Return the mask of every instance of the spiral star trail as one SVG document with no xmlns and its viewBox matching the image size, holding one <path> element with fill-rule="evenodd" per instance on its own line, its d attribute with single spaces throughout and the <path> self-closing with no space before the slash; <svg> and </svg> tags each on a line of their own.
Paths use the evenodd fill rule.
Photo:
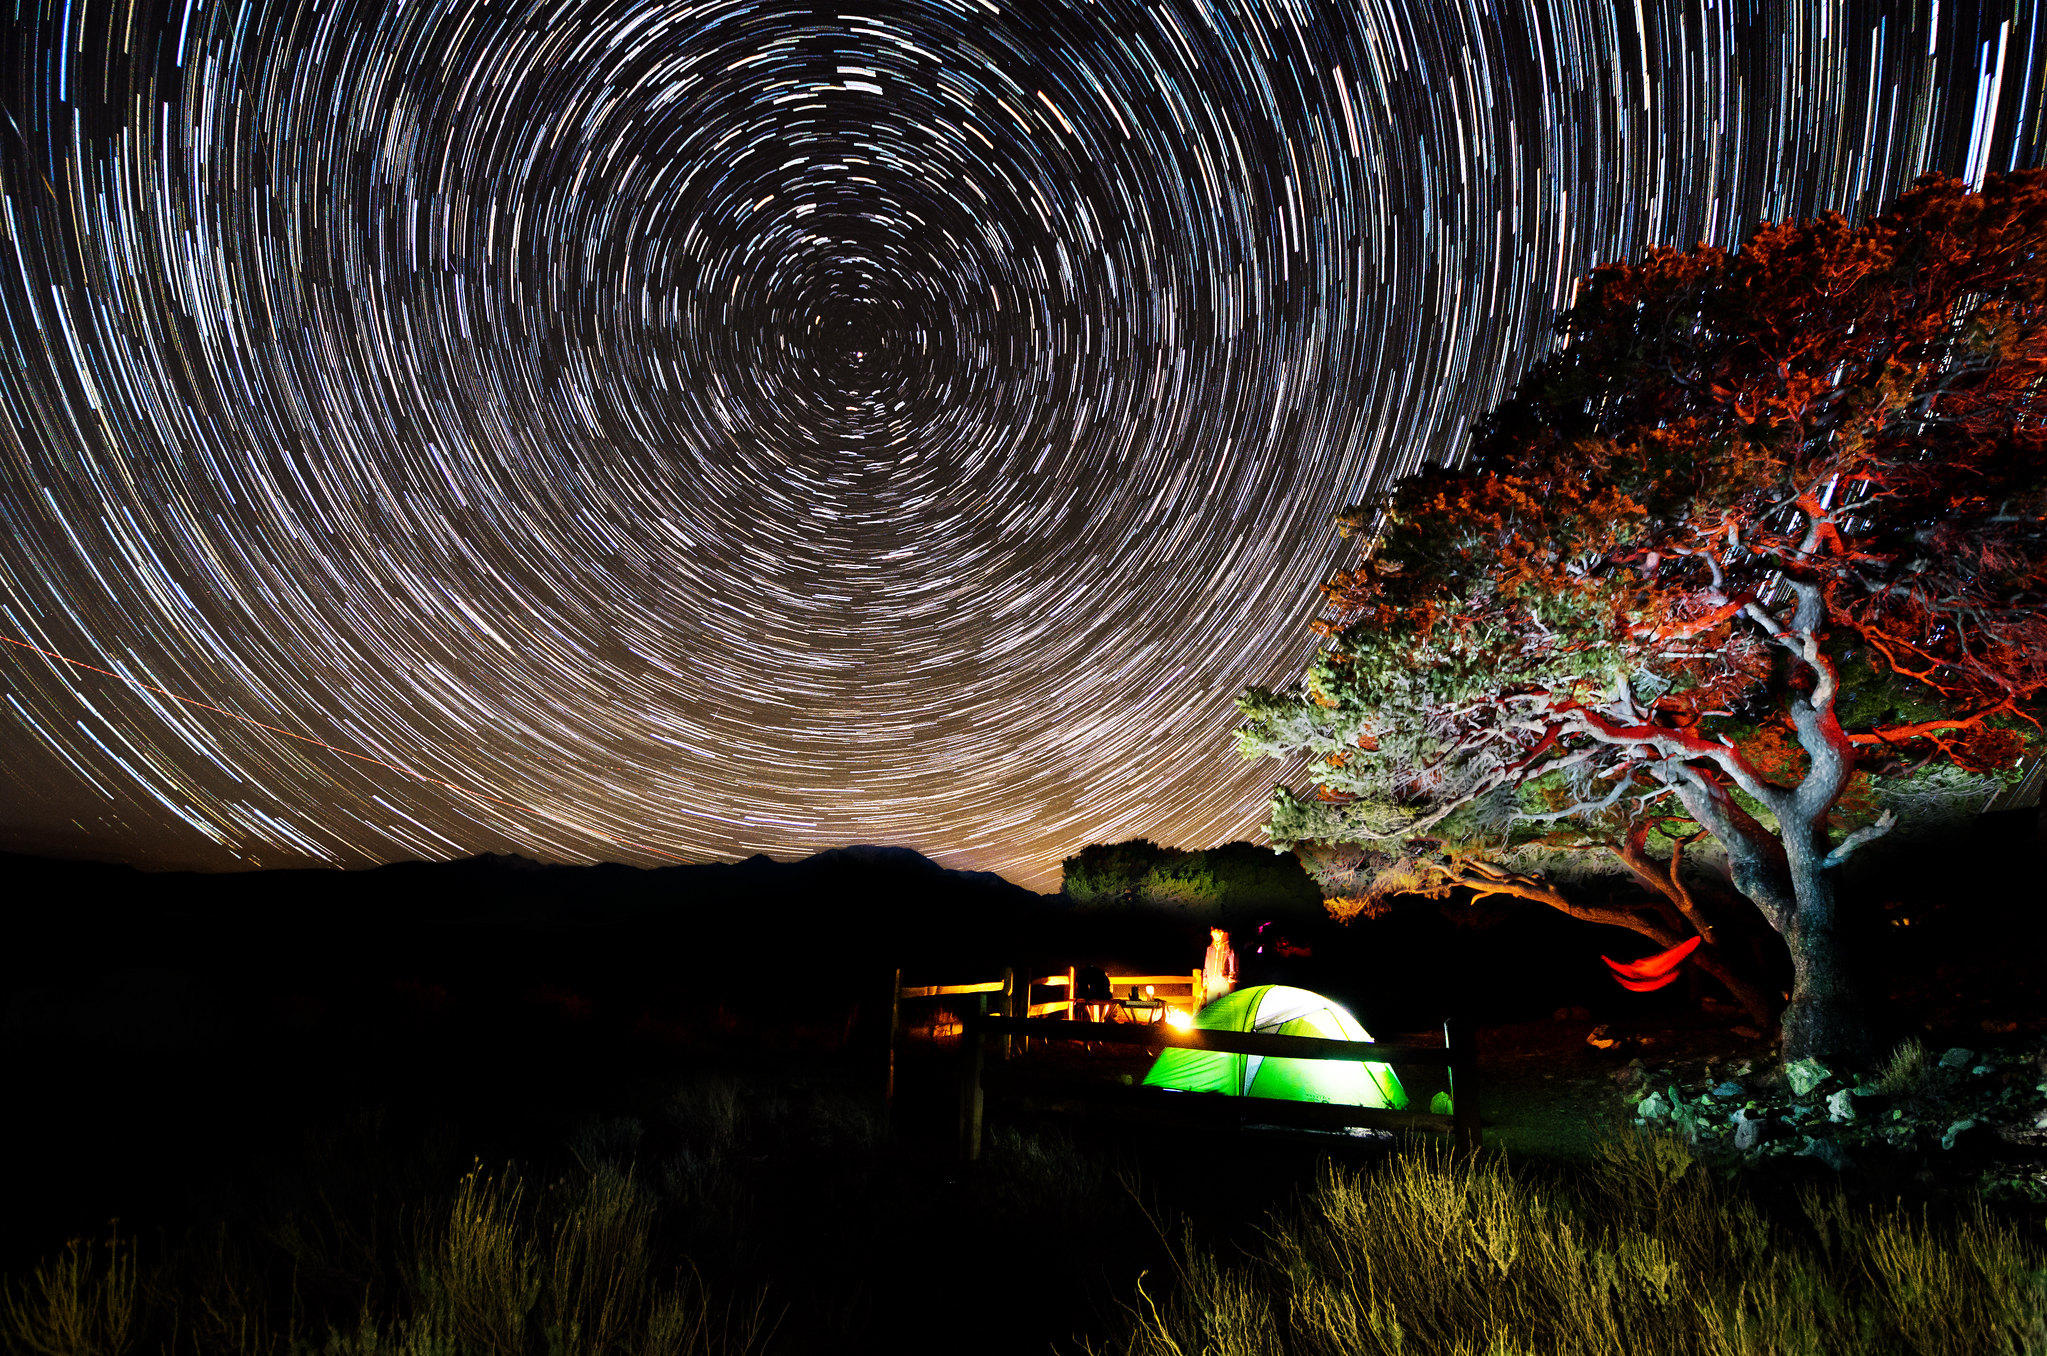
<svg viewBox="0 0 2047 1356">
<path fill-rule="evenodd" d="M 1874 210 L 1929 168 L 1968 176 L 2043 163 L 2040 6 L 1808 4 L 1222 0 L 854 0 L 845 8 L 764 0 L 249 1 L 17 0 L 0 47 L 0 511 L 0 741 L 6 842 L 165 866 L 346 865 L 497 850 L 562 861 L 708 859 L 886 841 L 1051 889 L 1062 855 L 1132 835 L 1198 847 L 1250 833 L 1275 772 L 1233 755 L 1234 694 L 1299 671 L 1322 577 L 1346 558 L 1330 517 L 1422 459 L 1457 456 L 1472 420 L 1505 395 L 1585 269 L 1655 244 L 1734 243 L 1763 219 Z"/>
</svg>

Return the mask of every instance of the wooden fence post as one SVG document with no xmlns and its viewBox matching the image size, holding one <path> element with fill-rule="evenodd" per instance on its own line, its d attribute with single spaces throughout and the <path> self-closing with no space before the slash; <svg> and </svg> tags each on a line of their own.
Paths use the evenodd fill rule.
<svg viewBox="0 0 2047 1356">
<path fill-rule="evenodd" d="M 1449 1056 L 1448 1075 L 1453 1106 L 1453 1140 L 1459 1152 L 1475 1152 L 1481 1147 L 1482 1135 L 1474 1037 L 1468 1021 L 1461 1017 L 1452 1017 L 1444 1023 L 1445 1046 Z"/>
<path fill-rule="evenodd" d="M 1198 969 L 1191 972 L 1190 995 L 1190 1016 L 1198 1014 L 1207 1001 L 1205 989 L 1205 970 Z"/>
<path fill-rule="evenodd" d="M 1077 1003 L 1076 979 L 1077 971 L 1075 966 L 1069 965 L 1066 974 L 1066 991 L 1068 1002 L 1066 1016 L 1069 1021 L 1075 1021 L 1080 1019 Z"/>
<path fill-rule="evenodd" d="M 1017 973 L 1014 967 L 1005 967 L 1002 974 L 1001 1002 L 996 1008 L 1002 1016 L 1014 1016 L 1014 1000 L 1017 981 Z M 1006 1031 L 997 1046 L 997 1058 L 1006 1062 L 1014 1053 L 1012 1036 Z"/>
<path fill-rule="evenodd" d="M 982 1084 L 984 1033 L 979 1016 L 985 1015 L 986 995 L 976 995 L 984 1011 L 981 1015 L 969 1014 L 962 1031 L 962 1064 L 958 1155 L 961 1161 L 971 1163 L 980 1158 L 984 1102 Z"/>
<path fill-rule="evenodd" d="M 1017 979 L 1007 1015 L 1013 1019 L 1022 1020 L 1029 1018 L 1030 999 L 1032 988 L 1032 976 L 1028 967 L 1017 971 Z M 1027 1034 L 1011 1037 L 1015 1053 L 1020 1056 L 1029 1053 L 1029 1039 Z"/>
<path fill-rule="evenodd" d="M 892 1129 L 892 1115 L 895 1086 L 895 1072 L 896 1052 L 900 1031 L 901 992 L 901 970 L 899 966 L 894 972 L 888 1012 L 885 1082 L 881 1123 L 881 1135 L 884 1142 L 890 1138 Z"/>
</svg>

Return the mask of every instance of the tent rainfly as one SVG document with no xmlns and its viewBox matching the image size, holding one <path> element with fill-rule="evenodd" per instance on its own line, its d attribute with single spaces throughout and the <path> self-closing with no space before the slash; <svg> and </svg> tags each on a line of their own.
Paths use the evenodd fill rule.
<svg viewBox="0 0 2047 1356">
<path fill-rule="evenodd" d="M 1169 1047 L 1159 1055 L 1144 1081 L 1148 1086 L 1254 1097 L 1404 1109 L 1409 1099 L 1389 1064 L 1248 1055 Z M 1346 1009 L 1313 991 L 1265 984 L 1231 992 L 1206 1005 L 1194 1019 L 1195 1028 L 1369 1042 L 1373 1039 Z"/>
</svg>

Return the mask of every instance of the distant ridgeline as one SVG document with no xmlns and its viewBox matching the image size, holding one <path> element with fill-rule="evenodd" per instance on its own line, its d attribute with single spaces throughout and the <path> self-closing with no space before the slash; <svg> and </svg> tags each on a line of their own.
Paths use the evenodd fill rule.
<svg viewBox="0 0 2047 1356">
<path fill-rule="evenodd" d="M 131 867 L 0 854 L 0 869 L 18 906 L 0 920 L 0 990 L 42 983 L 51 969 L 246 964 L 276 973 L 348 970 L 437 972 L 442 965 L 520 970 L 577 959 L 608 974 L 635 967 L 693 973 L 706 981 L 773 962 L 783 969 L 864 967 L 878 977 L 895 964 L 1005 962 L 1021 926 L 1063 903 L 1021 888 L 992 873 L 948 870 L 909 848 L 854 846 L 782 863 L 761 854 L 743 861 L 645 869 L 615 864 L 550 865 L 504 854 L 437 863 L 401 863 L 360 870 L 269 870 L 234 873 L 142 872 Z"/>
<path fill-rule="evenodd" d="M 1063 862 L 1063 893 L 1074 905 L 1087 909 L 1124 909 L 1193 918 L 1226 926 L 1290 916 L 1322 916 L 1321 891 L 1294 857 L 1243 840 L 1204 850 L 1181 850 L 1139 839 L 1113 844 L 1091 845 Z"/>
</svg>

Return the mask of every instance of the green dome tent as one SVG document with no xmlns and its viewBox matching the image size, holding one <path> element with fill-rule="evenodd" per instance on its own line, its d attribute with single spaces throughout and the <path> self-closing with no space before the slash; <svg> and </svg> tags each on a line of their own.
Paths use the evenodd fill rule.
<svg viewBox="0 0 2047 1356">
<path fill-rule="evenodd" d="M 1406 1093 L 1390 1065 L 1332 1060 L 1267 1057 L 1168 1047 L 1158 1057 L 1144 1081 L 1147 1086 L 1267 1098 L 1402 1109 L 1409 1105 Z M 1206 1005 L 1194 1019 L 1195 1028 L 1367 1042 L 1373 1039 L 1348 1011 L 1323 996 L 1297 988 L 1265 984 L 1231 992 Z"/>
</svg>

